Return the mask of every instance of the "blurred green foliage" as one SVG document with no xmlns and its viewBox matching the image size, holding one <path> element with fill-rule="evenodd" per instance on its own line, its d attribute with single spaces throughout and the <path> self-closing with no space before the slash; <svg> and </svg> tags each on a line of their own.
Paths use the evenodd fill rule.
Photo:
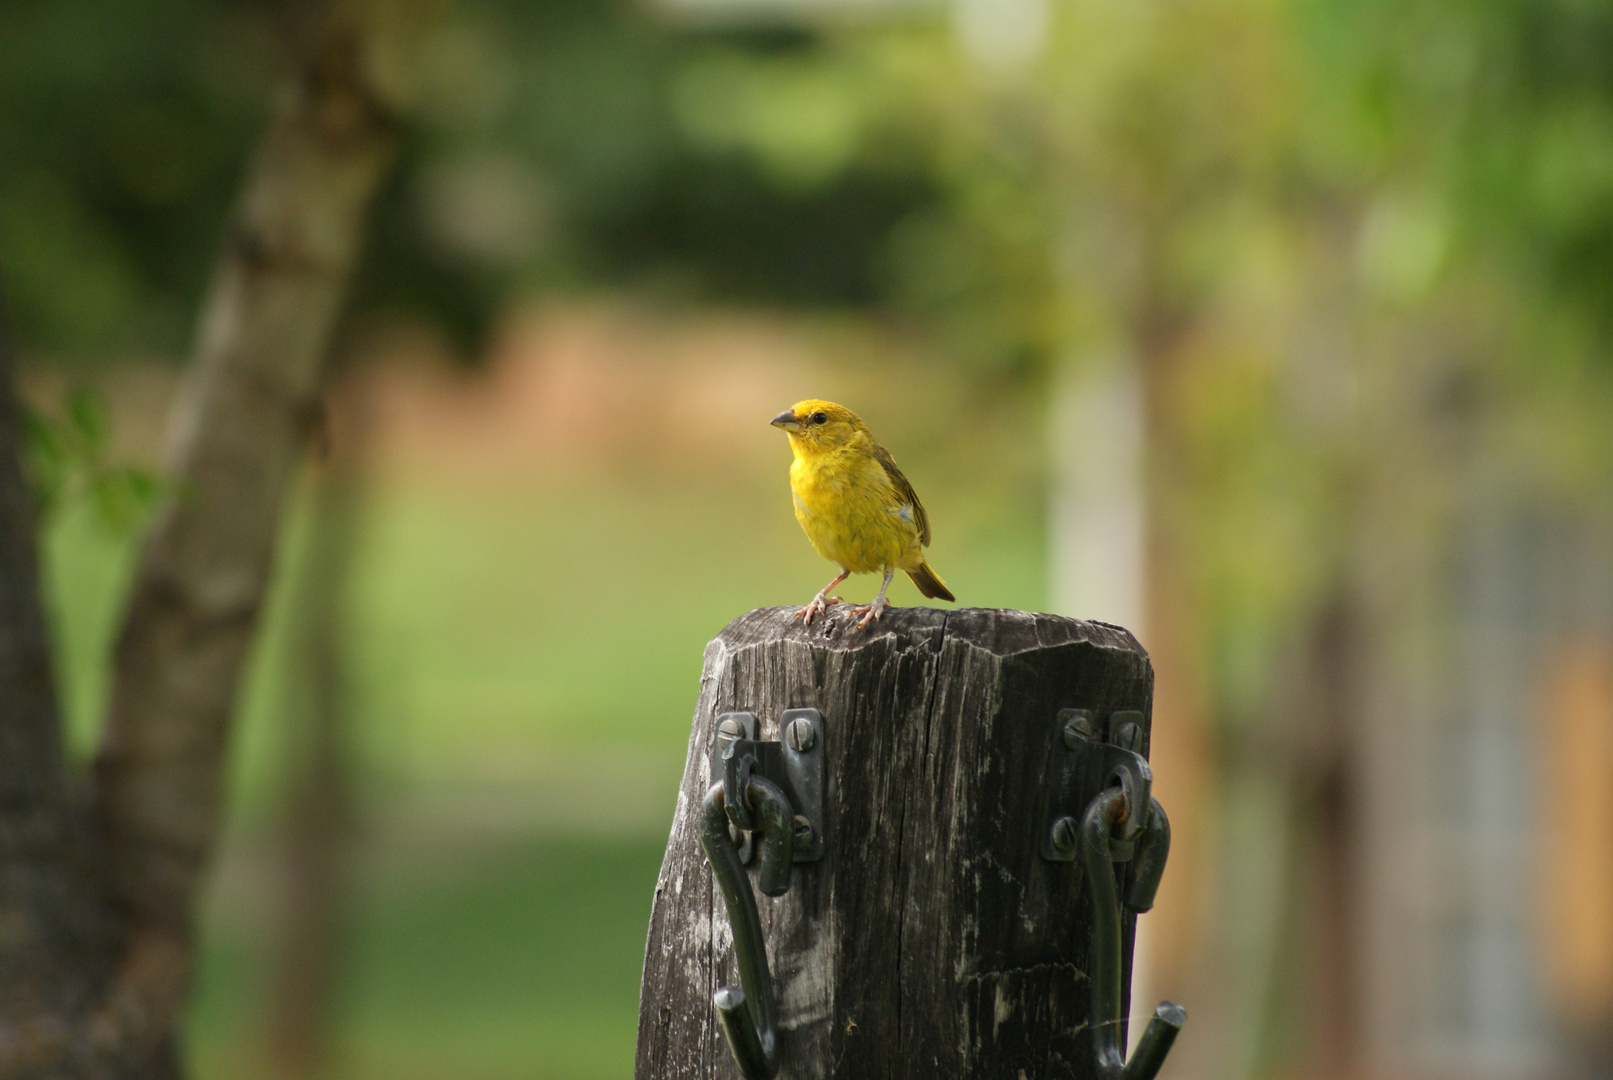
<svg viewBox="0 0 1613 1080">
<path fill-rule="evenodd" d="M 47 518 L 64 511 L 64 505 L 81 499 L 92 505 L 97 523 L 115 534 L 131 534 L 157 500 L 161 480 L 150 470 L 113 462 L 109 446 L 110 420 L 104 396 L 94 387 L 79 385 L 66 394 L 59 414 L 31 408 L 24 417 L 30 464 L 29 474 L 39 512 Z"/>
<path fill-rule="evenodd" d="M 0 159 L 8 163 L 0 182 L 0 262 L 19 340 L 29 354 L 95 357 L 177 352 L 183 348 L 212 256 L 221 243 L 221 224 L 248 152 L 261 126 L 275 62 L 265 12 L 248 5 L 196 2 L 133 6 L 90 0 L 49 0 L 0 8 Z"/>
<path fill-rule="evenodd" d="M 750 118 L 767 130 L 800 132 L 807 107 L 819 132 L 793 158 L 807 173 L 780 173 L 690 117 L 714 104 L 702 94 L 727 91 L 701 75 L 713 54 L 812 57 L 817 36 L 807 32 L 683 31 L 660 24 L 635 7 L 603 1 L 524 3 L 462 3 L 427 43 L 418 113 L 406 127 L 403 164 L 375 212 L 376 226 L 356 296 L 356 306 L 431 319 L 472 349 L 503 302 L 529 288 L 643 283 L 681 296 L 867 305 L 881 295 L 876 268 L 885 234 L 935 190 L 920 161 L 896 154 L 878 165 L 815 159 L 834 140 L 835 102 L 848 85 L 830 75 L 783 103 L 789 122 Z M 0 183 L 0 259 L 22 346 L 31 355 L 81 361 L 181 354 L 251 141 L 264 123 L 273 78 L 284 54 L 281 4 L 180 0 L 138 10 L 106 0 L 47 0 L 0 9 L 0 159 L 18 163 Z"/>
<path fill-rule="evenodd" d="M 466 850 L 463 837 L 417 844 L 372 862 L 358 878 L 351 916 L 353 928 L 337 1005 L 343 1049 L 334 1072 L 354 1080 L 500 1080 L 538 1076 L 569 1080 L 600 1080 L 631 1075 L 648 898 L 652 893 L 665 841 L 654 834 L 635 838 L 601 836 L 485 841 Z M 198 1076 L 255 1080 L 274 1075 L 260 1050 L 273 936 L 248 920 L 215 918 L 197 980 L 191 1060 Z"/>
<path fill-rule="evenodd" d="M 427 314 L 472 342 L 501 303 L 524 288 L 649 283 L 689 297 L 880 306 L 917 315 L 960 358 L 1033 373 L 1112 304 L 1071 293 L 1067 274 L 1092 255 L 1121 292 L 1147 247 L 1127 252 L 1126 214 L 1169 233 L 1170 291 L 1187 301 L 1245 261 L 1228 229 L 1259 236 L 1261 216 L 1314 217 L 1375 201 L 1359 260 L 1382 289 L 1410 300 L 1469 267 L 1500 268 L 1540 304 L 1568 303 L 1605 333 L 1613 249 L 1613 89 L 1605 60 L 1613 19 L 1605 4 L 1565 0 L 1506 5 L 1470 0 L 1394 4 L 1340 0 L 1271 5 L 1229 0 L 1207 6 L 1058 4 L 1046 53 L 1027 79 L 982 72 L 939 21 L 912 15 L 891 25 L 725 27 L 676 23 L 632 4 L 462 2 L 431 39 L 402 169 L 380 208 L 360 303 Z M 135 9 L 107 0 L 49 0 L 0 10 L 0 158 L 14 163 L 0 184 L 0 259 L 24 344 L 32 354 L 83 358 L 181 352 L 245 155 L 262 124 L 283 37 L 277 4 L 176 0 Z"/>
</svg>

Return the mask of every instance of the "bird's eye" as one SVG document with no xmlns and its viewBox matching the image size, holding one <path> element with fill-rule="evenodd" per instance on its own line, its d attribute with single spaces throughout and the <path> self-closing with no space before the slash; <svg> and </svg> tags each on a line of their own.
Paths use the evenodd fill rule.
<svg viewBox="0 0 1613 1080">
<path fill-rule="evenodd" d="M 819 411 L 812 414 L 810 419 L 812 423 L 820 425 L 826 423 L 828 418 L 826 412 Z"/>
</svg>

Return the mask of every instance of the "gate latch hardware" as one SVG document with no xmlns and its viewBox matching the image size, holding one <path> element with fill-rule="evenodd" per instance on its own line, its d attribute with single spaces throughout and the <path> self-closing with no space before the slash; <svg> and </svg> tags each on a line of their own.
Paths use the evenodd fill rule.
<svg viewBox="0 0 1613 1080">
<path fill-rule="evenodd" d="M 779 1068 L 774 997 L 756 901 L 744 869 L 759 833 L 760 859 L 757 887 L 771 897 L 788 891 L 793 863 L 817 861 L 824 853 L 824 725 L 817 709 L 790 709 L 780 716 L 781 741 L 757 741 L 757 721 L 752 713 L 734 712 L 719 715 L 710 758 L 712 784 L 703 801 L 699 839 L 727 907 L 741 988 L 720 988 L 713 997 L 720 1021 L 741 1074 L 749 1080 L 771 1080 Z"/>
<path fill-rule="evenodd" d="M 1050 861 L 1081 861 L 1094 908 L 1090 1022 L 1098 1080 L 1154 1080 L 1186 1018 L 1185 1009 L 1172 1002 L 1161 1003 L 1150 1020 L 1129 1063 L 1124 1056 L 1122 906 L 1138 913 L 1151 909 L 1169 851 L 1169 824 L 1161 805 L 1151 797 L 1152 772 L 1144 755 L 1143 714 L 1129 710 L 1112 712 L 1104 725 L 1096 722 L 1092 710 L 1068 709 L 1059 712 L 1050 763 L 1048 812 L 1043 818 L 1042 853 Z"/>
</svg>

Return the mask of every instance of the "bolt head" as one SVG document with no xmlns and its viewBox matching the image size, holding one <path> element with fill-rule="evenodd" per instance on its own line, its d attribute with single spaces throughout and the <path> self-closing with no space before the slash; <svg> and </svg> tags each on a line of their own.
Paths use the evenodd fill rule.
<svg viewBox="0 0 1613 1080">
<path fill-rule="evenodd" d="M 1077 749 L 1091 738 L 1093 732 L 1091 721 L 1084 712 L 1078 714 L 1067 720 L 1063 728 L 1063 741 L 1067 749 L 1073 750 Z"/>
<path fill-rule="evenodd" d="M 739 720 L 732 717 L 721 719 L 718 725 L 717 730 L 718 735 L 732 739 L 742 738 L 744 734 L 744 728 Z"/>
<path fill-rule="evenodd" d="M 811 841 L 813 834 L 812 824 L 804 815 L 794 815 L 792 832 L 794 844 L 806 844 Z"/>
<path fill-rule="evenodd" d="M 1075 851 L 1079 841 L 1079 826 L 1073 817 L 1063 816 L 1055 821 L 1052 828 L 1051 837 L 1053 847 L 1061 853 L 1068 854 Z"/>
<path fill-rule="evenodd" d="M 791 748 L 798 752 L 805 752 L 810 750 L 815 742 L 815 730 L 811 720 L 804 717 L 798 717 L 789 724 L 787 731 L 787 739 Z"/>
</svg>

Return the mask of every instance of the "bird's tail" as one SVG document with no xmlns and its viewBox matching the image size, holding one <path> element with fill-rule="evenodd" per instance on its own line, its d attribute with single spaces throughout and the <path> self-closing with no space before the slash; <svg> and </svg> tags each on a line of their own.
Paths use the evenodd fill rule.
<svg viewBox="0 0 1613 1080">
<path fill-rule="evenodd" d="M 939 577 L 925 561 L 916 569 L 906 571 L 923 596 L 933 599 L 943 599 L 947 601 L 956 601 L 955 597 Z"/>
</svg>

